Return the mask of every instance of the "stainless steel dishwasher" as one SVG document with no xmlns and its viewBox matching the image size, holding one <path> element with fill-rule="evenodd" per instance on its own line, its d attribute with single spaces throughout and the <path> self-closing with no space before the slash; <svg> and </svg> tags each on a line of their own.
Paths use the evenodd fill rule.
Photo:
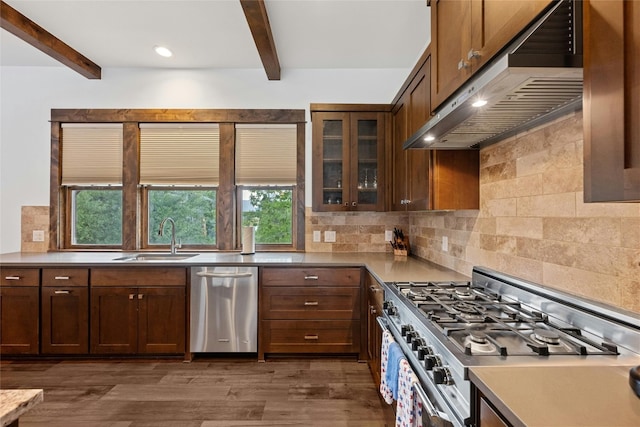
<svg viewBox="0 0 640 427">
<path fill-rule="evenodd" d="M 213 267 L 191 267 L 191 289 L 190 352 L 203 352 L 257 352 L 257 305 L 258 297 L 257 293 L 258 273 L 257 267 L 217 266 Z"/>
</svg>

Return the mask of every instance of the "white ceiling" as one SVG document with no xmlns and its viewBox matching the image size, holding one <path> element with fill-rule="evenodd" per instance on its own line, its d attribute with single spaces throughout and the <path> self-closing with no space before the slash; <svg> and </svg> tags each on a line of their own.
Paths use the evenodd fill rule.
<svg viewBox="0 0 640 427">
<path fill-rule="evenodd" d="M 239 0 L 6 0 L 4 1 L 103 68 L 128 67 L 211 69 L 222 68 L 263 68 L 239 1 Z M 265 0 L 281 68 L 412 68 L 429 41 L 429 10 L 425 0 Z M 0 30 L 0 65 L 5 66 L 63 66 L 56 61 L 4 30 Z M 165 45 L 174 52 L 173 58 L 162 58 L 153 51 L 154 45 Z"/>
</svg>

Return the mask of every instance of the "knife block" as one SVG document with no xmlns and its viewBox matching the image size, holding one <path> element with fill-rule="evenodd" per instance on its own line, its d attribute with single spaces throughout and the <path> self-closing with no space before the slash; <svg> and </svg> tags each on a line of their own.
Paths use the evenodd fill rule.
<svg viewBox="0 0 640 427">
<path fill-rule="evenodd" d="M 409 255 L 410 251 L 410 247 L 409 240 L 408 236 L 404 236 L 402 239 L 396 238 L 395 242 L 396 246 L 399 246 L 405 248 L 403 249 L 398 249 L 395 247 L 393 249 L 394 255 L 399 256 L 403 256 L 405 257 Z"/>
</svg>

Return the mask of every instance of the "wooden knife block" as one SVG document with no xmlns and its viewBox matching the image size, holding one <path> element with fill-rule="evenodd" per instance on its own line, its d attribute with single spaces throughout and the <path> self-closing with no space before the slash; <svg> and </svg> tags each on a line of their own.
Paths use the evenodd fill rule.
<svg viewBox="0 0 640 427">
<path fill-rule="evenodd" d="M 406 249 L 393 249 L 394 255 L 399 256 L 408 256 L 410 253 L 410 248 L 409 239 L 406 235 L 401 239 L 397 238 L 395 242 L 396 244 L 401 245 Z"/>
</svg>

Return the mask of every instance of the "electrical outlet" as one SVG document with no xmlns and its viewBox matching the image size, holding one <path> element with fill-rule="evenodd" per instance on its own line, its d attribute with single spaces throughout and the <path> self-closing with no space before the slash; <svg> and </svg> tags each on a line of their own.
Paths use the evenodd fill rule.
<svg viewBox="0 0 640 427">
<path fill-rule="evenodd" d="M 35 242 L 44 242 L 45 238 L 45 235 L 44 230 L 34 230 L 32 234 L 32 241 Z"/>
<path fill-rule="evenodd" d="M 389 242 L 391 241 L 393 237 L 392 232 L 391 230 L 385 230 L 385 242 Z"/>
<path fill-rule="evenodd" d="M 442 251 L 447 252 L 448 252 L 448 237 L 446 236 L 442 236 Z"/>
<path fill-rule="evenodd" d="M 327 242 L 336 242 L 336 232 L 334 231 L 325 231 L 324 236 L 324 241 Z"/>
<path fill-rule="evenodd" d="M 313 242 L 321 242 L 321 232 L 319 230 L 315 230 L 314 232 L 313 230 Z"/>
</svg>

